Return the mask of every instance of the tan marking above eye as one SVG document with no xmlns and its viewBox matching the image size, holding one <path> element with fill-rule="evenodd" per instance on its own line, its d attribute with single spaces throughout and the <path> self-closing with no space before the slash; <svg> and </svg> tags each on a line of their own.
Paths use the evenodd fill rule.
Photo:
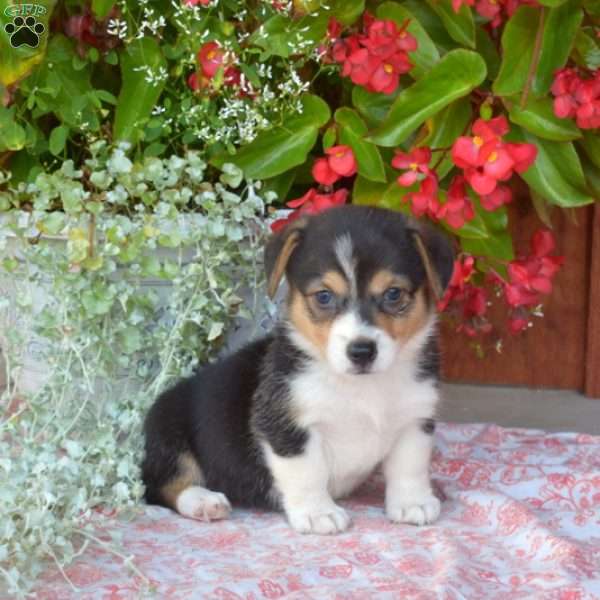
<svg viewBox="0 0 600 600">
<path fill-rule="evenodd" d="M 307 294 L 313 294 L 324 289 L 327 289 L 333 292 L 338 296 L 347 296 L 349 292 L 349 285 L 345 277 L 338 272 L 333 270 L 331 270 L 324 273 L 323 276 L 310 283 L 307 289 Z"/>
<path fill-rule="evenodd" d="M 395 315 L 379 312 L 375 315 L 374 319 L 376 326 L 387 332 L 393 339 L 406 342 L 417 333 L 424 328 L 429 320 L 432 309 L 428 305 L 423 288 L 420 288 L 416 293 L 413 301 L 409 309 L 405 312 L 401 312 Z"/>
<path fill-rule="evenodd" d="M 382 269 L 375 273 L 369 282 L 368 287 L 369 294 L 372 296 L 380 296 L 388 289 L 392 287 L 396 287 L 402 290 L 409 292 L 411 288 L 411 283 L 408 278 L 394 273 L 386 269 Z"/>
</svg>

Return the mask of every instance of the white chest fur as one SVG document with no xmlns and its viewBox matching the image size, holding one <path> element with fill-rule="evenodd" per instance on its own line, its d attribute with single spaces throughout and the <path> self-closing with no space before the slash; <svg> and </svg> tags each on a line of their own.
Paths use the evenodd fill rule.
<svg viewBox="0 0 600 600">
<path fill-rule="evenodd" d="M 299 424 L 307 429 L 320 440 L 328 472 L 328 489 L 333 498 L 345 495 L 361 483 L 388 454 L 402 429 L 416 420 L 433 417 L 438 396 L 435 384 L 431 380 L 419 381 L 416 376 L 416 366 L 413 360 L 406 361 L 398 360 L 392 368 L 383 373 L 363 375 L 337 375 L 321 363 L 316 362 L 294 378 L 291 388 L 296 418 Z"/>
</svg>

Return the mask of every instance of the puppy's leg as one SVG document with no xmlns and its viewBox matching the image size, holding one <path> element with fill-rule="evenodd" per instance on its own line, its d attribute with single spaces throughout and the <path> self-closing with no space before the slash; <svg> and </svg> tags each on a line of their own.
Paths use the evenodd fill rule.
<svg viewBox="0 0 600 600">
<path fill-rule="evenodd" d="M 264 446 L 265 457 L 274 479 L 276 488 L 281 494 L 284 511 L 292 528 L 301 533 L 331 534 L 343 531 L 349 526 L 350 519 L 345 510 L 335 504 L 327 488 L 329 475 L 326 461 L 318 434 L 311 433 L 302 453 L 290 457 L 277 455 L 266 441 Z"/>
<path fill-rule="evenodd" d="M 176 474 L 165 484 L 160 488 L 160 493 L 165 503 L 183 516 L 194 519 L 208 521 L 223 519 L 228 517 L 232 507 L 225 495 L 219 492 L 212 491 L 204 487 L 204 478 L 196 460 L 191 453 L 187 452 L 179 456 Z"/>
<path fill-rule="evenodd" d="M 436 520 L 440 512 L 440 501 L 432 492 L 429 472 L 430 462 L 433 445 L 432 429 L 417 422 L 406 427 L 401 433 L 391 451 L 384 461 L 383 467 L 386 483 L 386 513 L 391 520 L 419 525 L 430 523 Z"/>
</svg>

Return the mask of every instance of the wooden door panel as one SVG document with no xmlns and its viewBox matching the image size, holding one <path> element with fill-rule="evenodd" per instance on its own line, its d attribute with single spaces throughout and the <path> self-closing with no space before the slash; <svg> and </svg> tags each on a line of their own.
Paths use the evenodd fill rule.
<svg viewBox="0 0 600 600">
<path fill-rule="evenodd" d="M 489 349 L 486 357 L 482 359 L 476 357 L 467 336 L 456 334 L 450 326 L 442 324 L 442 353 L 443 375 L 446 380 L 453 381 L 560 388 L 583 390 L 586 379 L 586 347 L 588 326 L 594 327 L 597 335 L 591 339 L 593 348 L 600 357 L 600 315 L 590 321 L 588 314 L 590 287 L 590 258 L 593 218 L 593 210 L 588 207 L 571 211 L 555 210 L 552 214 L 553 231 L 557 244 L 557 251 L 565 256 L 565 264 L 554 280 L 554 290 L 545 302 L 543 319 L 533 318 L 534 326 L 526 332 L 514 337 L 506 332 L 501 354 Z M 541 225 L 528 197 L 522 197 L 510 207 L 515 247 L 518 252 L 529 251 L 529 237 Z M 587 371 L 589 390 L 598 389 L 600 382 L 600 374 Z M 501 327 L 505 317 L 504 311 L 492 311 L 492 322 Z M 600 257 L 597 264 L 596 296 L 600 299 Z"/>
</svg>

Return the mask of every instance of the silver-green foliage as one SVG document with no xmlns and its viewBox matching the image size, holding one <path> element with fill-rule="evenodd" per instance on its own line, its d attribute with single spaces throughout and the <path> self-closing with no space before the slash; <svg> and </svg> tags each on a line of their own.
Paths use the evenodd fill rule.
<svg viewBox="0 0 600 600">
<path fill-rule="evenodd" d="M 39 175 L 36 181 L 0 193 L 0 339 L 9 383 L 0 404 L 0 587 L 23 595 L 51 559 L 60 567 L 69 563 L 91 541 L 99 542 L 89 521 L 99 504 L 122 511 L 135 508 L 143 492 L 138 469 L 141 446 L 140 427 L 149 404 L 167 384 L 218 352 L 231 319 L 248 311 L 240 297 L 241 290 L 257 290 L 262 282 L 258 260 L 264 232 L 265 199 L 259 196 L 259 185 L 243 181 L 239 169 L 228 164 L 215 185 L 205 181 L 205 164 L 196 153 L 133 164 L 122 147 L 112 151 L 99 142 L 83 169 L 76 171 L 68 160 L 58 172 Z M 47 369 L 45 384 L 34 393 L 20 393 L 26 349 L 36 339 Z"/>
</svg>

